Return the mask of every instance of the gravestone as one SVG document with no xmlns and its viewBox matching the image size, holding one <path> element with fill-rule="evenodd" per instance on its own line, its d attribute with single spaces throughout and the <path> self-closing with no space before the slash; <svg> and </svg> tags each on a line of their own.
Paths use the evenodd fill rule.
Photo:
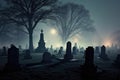
<svg viewBox="0 0 120 80">
<path fill-rule="evenodd" d="M 2 55 L 5 56 L 7 55 L 7 50 L 5 46 L 4 46 L 2 51 Z"/>
<path fill-rule="evenodd" d="M 42 58 L 42 63 L 51 63 L 52 61 L 52 57 L 51 53 L 47 52 L 44 52 Z"/>
<path fill-rule="evenodd" d="M 5 66 L 4 70 L 7 71 L 13 71 L 20 70 L 19 57 L 19 49 L 17 48 L 13 45 L 10 46 L 12 47 L 8 49 L 8 57 L 7 64 Z"/>
<path fill-rule="evenodd" d="M 95 52 L 96 54 L 100 54 L 100 51 L 99 46 L 96 46 L 95 48 Z"/>
<path fill-rule="evenodd" d="M 71 42 L 69 41 L 68 40 L 66 50 L 66 54 L 64 55 L 64 59 L 65 61 L 69 61 L 69 60 L 73 59 L 73 56 L 71 52 Z"/>
<path fill-rule="evenodd" d="M 73 53 L 71 54 L 77 54 L 78 51 L 76 46 L 74 46 L 73 49 Z"/>
<path fill-rule="evenodd" d="M 46 50 L 44 38 L 44 34 L 42 29 L 40 35 L 40 40 L 39 40 L 37 49 L 35 51 L 38 53 L 44 53 Z"/>
<path fill-rule="evenodd" d="M 25 52 L 24 59 L 32 59 L 32 56 L 30 54 L 30 50 L 26 50 Z"/>
<path fill-rule="evenodd" d="M 85 65 L 88 66 L 94 65 L 94 48 L 92 47 L 88 47 L 85 52 Z"/>
<path fill-rule="evenodd" d="M 53 46 L 52 44 L 50 48 L 50 53 L 52 53 L 53 55 L 54 51 Z"/>
<path fill-rule="evenodd" d="M 106 53 L 106 47 L 103 45 L 101 48 L 101 55 L 100 53 L 99 57 L 104 60 L 109 60 L 109 59 Z"/>
<path fill-rule="evenodd" d="M 59 49 L 58 54 L 60 54 L 60 55 L 64 53 L 63 51 L 63 47 L 59 47 L 61 48 Z"/>
<path fill-rule="evenodd" d="M 91 79 L 95 78 L 97 71 L 97 69 L 95 65 L 94 64 L 94 48 L 92 47 L 88 47 L 87 49 L 86 47 L 85 56 L 85 62 L 83 66 L 82 67 L 82 77 L 86 79 L 87 77 L 87 79 Z"/>
</svg>

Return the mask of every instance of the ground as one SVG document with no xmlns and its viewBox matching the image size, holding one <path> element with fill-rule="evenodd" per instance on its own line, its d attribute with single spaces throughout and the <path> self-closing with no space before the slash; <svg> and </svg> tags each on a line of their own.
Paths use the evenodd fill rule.
<svg viewBox="0 0 120 80">
<path fill-rule="evenodd" d="M 0 70 L 1 68 L 0 76 L 0 80 L 83 80 L 81 76 L 81 64 L 82 66 L 84 62 L 84 58 L 83 54 L 75 55 L 74 56 L 75 60 L 76 59 L 78 60 L 68 62 L 60 63 L 58 62 L 60 61 L 54 60 L 53 63 L 44 64 L 40 64 L 40 62 L 42 59 L 42 54 L 40 53 L 32 53 L 34 54 L 30 54 L 32 55 L 32 59 L 28 60 L 25 60 L 24 61 L 22 53 L 20 56 L 20 62 L 22 69 L 20 71 L 4 73 L 3 71 L 2 73 L 2 70 L 6 62 L 7 61 L 5 56 L 0 57 Z M 120 77 L 119 69 L 112 65 L 113 61 L 114 60 L 106 61 L 100 60 L 99 58 L 95 57 L 95 65 L 99 66 L 98 67 L 97 80 L 120 80 L 120 79 L 119 75 Z M 28 64 L 32 64 L 35 63 L 38 65 L 29 66 L 25 67 L 27 63 Z M 63 57 L 63 55 L 54 55 L 59 58 Z M 92 79 L 87 79 L 90 80 Z"/>
</svg>

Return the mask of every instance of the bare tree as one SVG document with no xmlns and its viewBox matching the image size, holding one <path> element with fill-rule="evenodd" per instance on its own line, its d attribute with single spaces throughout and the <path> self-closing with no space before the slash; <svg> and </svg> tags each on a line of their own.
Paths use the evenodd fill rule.
<svg viewBox="0 0 120 80">
<path fill-rule="evenodd" d="M 48 15 L 51 11 L 52 5 L 54 5 L 55 4 L 57 0 L 6 0 L 6 1 L 8 4 L 8 6 L 2 10 L 0 11 L 1 15 L 5 17 L 6 19 L 6 20 L 10 21 L 11 24 L 12 22 L 22 26 L 25 27 L 29 35 L 29 48 L 32 53 L 33 49 L 33 32 L 35 28 L 39 22 L 40 20 L 44 19 L 46 15 Z"/>
<path fill-rule="evenodd" d="M 56 22 L 56 27 L 58 31 L 59 35 L 60 35 L 63 42 L 63 44 L 70 38 L 76 34 L 81 32 L 84 31 L 93 31 L 95 30 L 92 24 L 93 22 L 90 18 L 89 11 L 85 9 L 83 5 L 79 5 L 72 3 L 68 3 L 66 4 L 65 4 L 53 10 L 53 13 L 49 16 L 49 20 L 50 18 L 51 20 Z"/>
</svg>

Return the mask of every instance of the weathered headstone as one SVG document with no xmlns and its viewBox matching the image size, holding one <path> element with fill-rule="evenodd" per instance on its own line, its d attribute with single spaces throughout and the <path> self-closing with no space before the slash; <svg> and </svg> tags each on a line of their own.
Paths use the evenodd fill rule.
<svg viewBox="0 0 120 80">
<path fill-rule="evenodd" d="M 10 46 L 12 47 L 8 49 L 8 57 L 7 64 L 5 66 L 4 70 L 7 71 L 15 71 L 20 69 L 19 58 L 19 49 L 17 48 L 13 45 Z"/>
<path fill-rule="evenodd" d="M 101 55 L 100 53 L 99 57 L 104 60 L 109 60 L 109 59 L 106 53 L 106 47 L 103 45 L 101 48 Z"/>
<path fill-rule="evenodd" d="M 32 59 L 32 56 L 30 54 L 30 50 L 26 50 L 25 52 L 24 59 Z"/>
<path fill-rule="evenodd" d="M 52 62 L 52 57 L 51 53 L 47 52 L 44 52 L 42 58 L 42 63 L 48 63 Z"/>
<path fill-rule="evenodd" d="M 73 59 L 73 56 L 71 52 L 71 42 L 69 42 L 71 41 L 67 42 L 66 53 L 64 56 L 64 60 L 66 61 L 70 61 L 69 60 Z"/>
<path fill-rule="evenodd" d="M 86 78 L 88 79 L 91 78 L 94 78 L 96 74 L 97 70 L 96 66 L 94 64 L 94 48 L 92 47 L 88 47 L 85 52 L 85 62 L 83 66 L 82 67 L 82 74 L 83 78 L 87 79 Z"/>
</svg>

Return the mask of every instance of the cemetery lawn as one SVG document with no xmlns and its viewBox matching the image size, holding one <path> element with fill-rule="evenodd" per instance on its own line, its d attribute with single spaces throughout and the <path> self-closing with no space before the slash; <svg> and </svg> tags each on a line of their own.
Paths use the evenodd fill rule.
<svg viewBox="0 0 120 80">
<path fill-rule="evenodd" d="M 81 66 L 84 62 L 84 59 L 82 54 L 78 56 L 78 55 L 73 56 L 77 59 L 79 60 L 75 61 L 60 63 L 59 61 L 55 60 L 54 59 L 53 63 L 44 64 L 40 64 L 40 62 L 42 59 L 42 54 L 35 53 L 33 54 L 32 55 L 32 59 L 28 60 L 25 60 L 24 61 L 22 53 L 20 56 L 20 62 L 22 69 L 22 70 L 14 72 L 8 72 L 6 73 L 2 72 L 2 69 L 7 60 L 6 61 L 5 56 L 0 58 L 1 59 L 0 61 L 2 64 L 0 66 L 0 80 L 82 80 L 81 75 L 81 68 L 80 64 Z M 97 59 L 94 60 L 96 60 L 95 63 L 99 68 L 104 70 L 103 72 L 98 73 L 98 80 L 119 80 L 117 76 L 120 76 L 119 71 L 117 68 L 116 70 L 113 66 L 109 66 L 111 65 L 111 62 L 106 61 L 106 62 L 101 61 Z M 26 64 L 36 64 L 32 66 L 32 65 L 26 67 L 25 68 Z M 56 57 L 64 57 L 62 56 L 56 55 Z"/>
</svg>

